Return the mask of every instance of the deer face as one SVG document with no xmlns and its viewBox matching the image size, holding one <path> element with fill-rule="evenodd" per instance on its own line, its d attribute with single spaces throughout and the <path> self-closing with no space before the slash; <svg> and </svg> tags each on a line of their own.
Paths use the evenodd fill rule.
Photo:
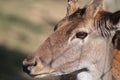
<svg viewBox="0 0 120 80">
<path fill-rule="evenodd" d="M 117 14 L 120 14 L 120 12 L 114 13 L 110 13 L 103 11 L 102 6 L 102 0 L 96 0 L 91 3 L 84 8 L 83 9 L 79 9 L 77 6 L 75 7 L 76 2 L 75 2 L 71 0 L 71 2 L 69 2 L 70 9 L 68 9 L 68 15 L 58 23 L 56 27 L 55 32 L 48 37 L 45 41 L 38 49 L 38 50 L 31 55 L 26 58 L 23 62 L 23 70 L 30 75 L 36 77 L 41 77 L 49 75 L 61 75 L 70 73 L 74 71 L 79 70 L 84 68 L 88 70 L 86 71 L 90 71 L 91 69 L 90 65 L 91 66 L 97 62 L 102 59 L 106 52 L 110 52 L 109 49 L 113 47 L 111 45 L 112 35 L 113 37 L 112 33 L 114 33 L 117 28 L 117 24 L 118 26 L 120 16 Z M 98 55 L 100 56 L 96 57 L 94 57 Z M 74 7 L 72 7 L 73 5 L 74 3 Z M 115 22 L 113 21 L 116 20 Z M 107 49 L 108 51 L 105 50 Z"/>
</svg>

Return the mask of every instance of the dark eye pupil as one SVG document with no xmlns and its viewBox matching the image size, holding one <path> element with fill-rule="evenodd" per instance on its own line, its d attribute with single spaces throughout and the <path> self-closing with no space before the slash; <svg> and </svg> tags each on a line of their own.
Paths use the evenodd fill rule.
<svg viewBox="0 0 120 80">
<path fill-rule="evenodd" d="M 84 32 L 78 32 L 76 35 L 77 38 L 84 39 L 86 36 L 87 38 L 88 33 Z"/>
</svg>

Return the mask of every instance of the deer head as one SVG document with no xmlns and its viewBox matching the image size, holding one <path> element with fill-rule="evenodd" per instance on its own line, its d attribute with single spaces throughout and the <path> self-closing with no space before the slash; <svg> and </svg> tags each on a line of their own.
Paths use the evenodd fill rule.
<svg viewBox="0 0 120 80">
<path fill-rule="evenodd" d="M 112 60 L 111 53 L 113 47 L 112 44 L 112 38 L 115 32 L 120 26 L 119 27 L 120 21 L 120 11 L 113 13 L 104 11 L 103 6 L 103 0 L 93 0 L 87 5 L 83 8 L 79 8 L 77 2 L 77 0 L 68 0 L 67 16 L 65 17 L 56 25 L 55 30 L 44 42 L 35 52 L 27 57 L 23 62 L 23 70 L 30 75 L 36 77 L 41 77 L 49 75 L 61 75 L 68 74 L 75 71 L 79 70 L 84 69 L 89 72 L 94 72 L 94 68 L 96 70 L 98 75 L 103 75 L 100 73 L 104 70 L 102 69 L 106 66 L 106 67 L 111 68 L 107 66 L 111 64 Z M 110 56 L 108 57 L 109 61 L 107 61 L 108 65 L 106 65 L 100 65 L 100 63 L 104 62 L 105 58 L 105 54 Z M 95 66 L 97 66 L 97 70 L 96 68 Z M 98 78 L 94 79 L 95 80 Z"/>
</svg>

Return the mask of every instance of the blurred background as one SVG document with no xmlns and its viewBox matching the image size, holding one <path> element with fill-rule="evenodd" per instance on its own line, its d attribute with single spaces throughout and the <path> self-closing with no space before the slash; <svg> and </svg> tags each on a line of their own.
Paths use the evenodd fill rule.
<svg viewBox="0 0 120 80">
<path fill-rule="evenodd" d="M 22 62 L 25 57 L 35 51 L 40 45 L 53 31 L 53 29 L 56 23 L 66 15 L 66 12 L 67 0 L 0 0 L 0 80 L 34 80 L 22 71 Z M 115 11 L 120 9 L 120 0 L 106 0 L 105 2 L 106 6 L 105 7 L 106 9 L 111 11 Z M 85 5 L 89 0 L 79 0 L 81 6 Z"/>
</svg>

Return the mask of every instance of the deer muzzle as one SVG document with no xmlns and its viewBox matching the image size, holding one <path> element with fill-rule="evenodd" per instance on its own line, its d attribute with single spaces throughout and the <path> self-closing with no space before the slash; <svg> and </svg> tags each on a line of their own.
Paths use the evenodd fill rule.
<svg viewBox="0 0 120 80">
<path fill-rule="evenodd" d="M 48 74 L 55 71 L 47 65 L 43 63 L 40 59 L 41 58 L 35 57 L 37 58 L 30 58 L 32 59 L 28 58 L 23 61 L 23 71 L 33 77 L 39 76 L 40 77 L 44 77 L 50 75 Z"/>
</svg>

